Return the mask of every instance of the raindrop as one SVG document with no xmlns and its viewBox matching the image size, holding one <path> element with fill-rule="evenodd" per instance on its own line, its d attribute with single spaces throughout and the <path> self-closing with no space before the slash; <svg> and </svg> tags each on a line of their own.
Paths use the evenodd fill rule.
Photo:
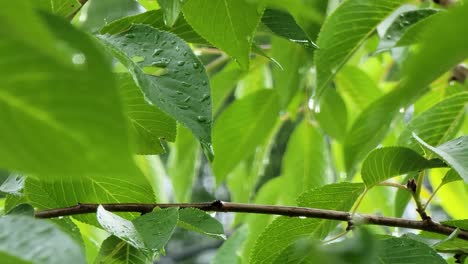
<svg viewBox="0 0 468 264">
<path fill-rule="evenodd" d="M 181 91 L 176 91 L 177 94 L 182 95 L 184 93 Z"/>
<path fill-rule="evenodd" d="M 405 21 L 404 19 L 403 24 L 408 25 L 410 24 L 410 21 L 406 20 Z"/>
<path fill-rule="evenodd" d="M 123 45 L 124 47 L 128 45 L 127 43 L 122 43 L 122 47 Z"/>
<path fill-rule="evenodd" d="M 192 65 L 194 69 L 198 69 L 199 68 L 199 64 L 196 62 L 195 61 Z"/>
<path fill-rule="evenodd" d="M 191 99 L 191 96 L 188 96 L 182 101 L 187 102 Z"/>
<path fill-rule="evenodd" d="M 203 80 L 202 83 L 203 85 L 207 85 L 207 81 L 205 80 Z"/>
<path fill-rule="evenodd" d="M 186 56 L 187 55 L 187 51 L 184 51 L 183 54 L 183 56 Z"/>
<path fill-rule="evenodd" d="M 152 55 L 155 56 L 156 56 L 160 55 L 163 51 L 164 50 L 158 48 L 156 49 L 155 49 Z"/>
<path fill-rule="evenodd" d="M 385 37 L 387 38 L 385 39 L 391 39 L 393 37 L 389 34 L 388 33 Z"/>
<path fill-rule="evenodd" d="M 125 37 L 131 39 L 135 38 L 135 35 L 133 34 L 126 34 Z"/>
<path fill-rule="evenodd" d="M 172 40 L 171 43 L 172 44 L 176 44 L 176 40 Z"/>
<path fill-rule="evenodd" d="M 185 63 L 185 61 L 178 61 L 177 64 L 179 66 L 183 66 Z"/>
<path fill-rule="evenodd" d="M 405 108 L 400 108 L 399 111 L 400 113 L 404 113 L 405 112 Z"/>
<path fill-rule="evenodd" d="M 197 116 L 197 120 L 200 122 L 206 122 L 207 120 L 207 118 L 203 116 Z"/>
<path fill-rule="evenodd" d="M 191 84 L 184 81 L 183 80 L 182 85 L 186 87 L 190 87 L 191 85 Z"/>
<path fill-rule="evenodd" d="M 210 98 L 210 95 L 208 94 L 204 94 L 202 98 L 201 97 L 200 102 L 202 102 Z"/>
<path fill-rule="evenodd" d="M 164 68 L 168 66 L 170 60 L 168 59 L 161 59 L 161 60 L 153 62 L 151 65 L 157 67 Z"/>
<path fill-rule="evenodd" d="M 187 109 L 190 107 L 186 105 L 178 105 L 178 108 L 183 109 Z"/>
<path fill-rule="evenodd" d="M 81 65 L 85 63 L 86 59 L 85 55 L 81 53 L 77 53 L 72 56 L 72 60 L 73 64 L 77 65 Z"/>
</svg>

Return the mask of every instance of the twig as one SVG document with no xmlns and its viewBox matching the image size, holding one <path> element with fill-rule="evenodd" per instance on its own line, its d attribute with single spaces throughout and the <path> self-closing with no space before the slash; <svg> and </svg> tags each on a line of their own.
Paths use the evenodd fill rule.
<svg viewBox="0 0 468 264">
<path fill-rule="evenodd" d="M 358 218 L 357 224 L 389 226 L 422 230 L 434 233 L 449 235 L 453 233 L 455 228 L 431 221 L 422 221 L 371 215 L 362 215 L 352 216 L 349 212 L 330 210 L 301 207 L 284 206 L 262 205 L 225 202 L 217 200 L 216 201 L 203 203 L 179 203 L 157 204 L 124 203 L 120 204 L 101 204 L 105 209 L 114 212 L 135 212 L 146 213 L 151 212 L 155 207 L 164 208 L 170 208 L 177 207 L 181 209 L 188 208 L 196 208 L 204 211 L 227 212 L 249 213 L 279 215 L 294 217 L 300 217 L 324 219 L 354 222 L 352 218 Z M 100 204 L 80 204 L 70 207 L 45 210 L 36 212 L 35 215 L 38 218 L 49 218 L 74 215 L 80 214 L 95 213 Z M 468 231 L 460 230 L 458 238 L 468 241 Z"/>
</svg>

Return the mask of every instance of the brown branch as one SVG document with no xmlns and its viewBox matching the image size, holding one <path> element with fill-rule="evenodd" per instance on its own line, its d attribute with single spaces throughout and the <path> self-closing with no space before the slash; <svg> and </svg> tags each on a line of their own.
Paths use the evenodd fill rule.
<svg viewBox="0 0 468 264">
<path fill-rule="evenodd" d="M 146 213 L 151 212 L 155 207 L 164 208 L 170 208 L 175 207 L 182 208 L 196 208 L 204 211 L 249 213 L 279 215 L 293 217 L 302 217 L 344 221 L 357 225 L 378 225 L 422 230 L 434 233 L 449 235 L 453 233 L 455 228 L 431 221 L 421 221 L 398 218 L 386 217 L 371 215 L 358 215 L 352 216 L 349 212 L 330 210 L 302 207 L 284 206 L 262 205 L 225 202 L 217 200 L 216 201 L 203 203 L 184 203 L 150 204 L 127 203 L 117 204 L 101 204 L 105 209 L 114 212 L 133 212 Z M 38 218 L 49 218 L 74 215 L 80 214 L 95 213 L 100 204 L 79 204 L 71 207 L 61 208 L 38 211 L 34 214 Z M 457 237 L 468 241 L 468 231 L 461 230 Z"/>
</svg>

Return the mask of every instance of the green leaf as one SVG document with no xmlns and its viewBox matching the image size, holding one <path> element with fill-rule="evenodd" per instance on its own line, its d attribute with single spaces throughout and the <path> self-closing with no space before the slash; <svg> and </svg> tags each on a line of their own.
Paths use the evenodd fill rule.
<svg viewBox="0 0 468 264">
<path fill-rule="evenodd" d="M 0 251 L 0 258 L 4 261 L 9 257 L 11 262 L 7 261 L 3 263 L 46 263 L 50 264 L 67 263 L 75 264 L 82 263 L 86 263 L 83 251 L 77 243 L 53 224 L 43 220 L 38 220 L 28 216 L 13 215 L 0 218 Z"/>
<path fill-rule="evenodd" d="M 432 160 L 428 160 L 416 152 L 411 149 L 403 147 L 386 147 L 373 150 L 364 161 L 362 167 L 361 172 L 362 178 L 367 187 L 370 187 L 392 177 L 410 172 L 422 170 L 429 168 L 444 167 L 444 163 L 437 159 Z"/>
<path fill-rule="evenodd" d="M 132 16 L 128 16 L 124 18 L 117 20 L 103 27 L 100 32 L 102 34 L 116 34 L 127 30 L 132 27 L 133 24 L 143 24 L 148 25 L 161 30 L 171 32 L 176 35 L 188 42 L 195 43 L 204 44 L 208 44 L 206 40 L 205 40 L 193 30 L 193 29 L 185 20 L 183 16 L 179 16 L 179 17 L 175 24 L 171 27 L 166 26 L 163 19 L 163 14 L 162 10 L 153 10 L 140 14 Z"/>
<path fill-rule="evenodd" d="M 440 263 L 441 264 L 446 263 L 444 259 L 433 249 L 427 245 L 421 242 L 411 239 L 402 237 L 398 238 L 394 237 L 394 238 L 387 239 L 380 241 L 381 248 L 386 250 L 381 250 L 378 256 L 378 263 L 389 264 L 410 263 L 419 264 L 423 264 L 430 263 L 436 264 Z"/>
<path fill-rule="evenodd" d="M 165 23 L 168 27 L 172 27 L 177 20 L 181 11 L 182 6 L 185 0 L 158 0 L 158 2 L 160 6 L 164 13 L 164 19 Z"/>
<path fill-rule="evenodd" d="M 468 35 L 468 27 L 465 27 L 463 23 L 468 15 L 468 5 L 458 5 L 439 15 L 435 16 L 434 20 L 430 24 L 430 31 L 425 31 L 422 36 L 420 46 L 403 62 L 403 75 L 400 89 L 405 92 L 407 97 L 412 97 L 417 94 L 437 78 L 463 60 L 468 56 L 468 51 L 466 47 L 468 44 L 468 38 L 460 37 Z M 437 61 L 437 67 L 432 66 L 434 61 Z M 432 44 L 440 42 L 440 45 L 434 45 Z M 447 25 L 454 25 L 448 28 Z M 444 50 L 443 54 L 439 50 Z"/>
<path fill-rule="evenodd" d="M 331 81 L 334 76 L 346 62 L 354 52 L 358 49 L 365 39 L 371 35 L 380 22 L 381 22 L 406 0 L 388 0 L 384 1 L 370 0 L 347 0 L 338 6 L 331 15 L 328 16 L 321 29 L 317 42 L 317 44 L 320 48 L 315 53 L 315 64 L 317 68 L 317 87 L 315 93 L 316 97 L 320 97 Z"/>
<path fill-rule="evenodd" d="M 132 222 L 106 210 L 100 205 L 97 210 L 96 215 L 98 221 L 103 228 L 111 234 L 121 239 L 131 245 L 137 249 L 144 250 L 146 249 L 143 239 L 142 235 L 136 230 L 135 226 Z"/>
<path fill-rule="evenodd" d="M 213 164 L 213 169 L 218 183 L 222 182 L 230 171 L 234 169 L 239 162 L 254 152 L 257 146 L 263 143 L 274 126 L 279 110 L 279 106 L 278 97 L 274 91 L 265 89 L 254 93 L 234 102 L 220 115 L 215 124 L 213 135 L 213 146 L 217 157 Z"/>
<path fill-rule="evenodd" d="M 154 252 L 163 250 L 163 248 L 167 243 L 171 237 L 176 227 L 178 221 L 179 213 L 178 215 L 179 208 L 173 208 L 161 209 L 157 208 L 152 212 L 148 213 L 141 216 L 137 218 L 132 221 L 134 225 L 136 230 L 142 238 L 147 248 Z"/>
<path fill-rule="evenodd" d="M 35 4 L 39 6 L 43 9 L 56 15 L 64 17 L 68 17 L 73 14 L 80 8 L 81 8 L 81 3 L 76 0 L 40 0 L 35 3 Z"/>
<path fill-rule="evenodd" d="M 445 175 L 443 179 L 442 180 L 441 185 L 444 185 L 452 182 L 457 181 L 463 180 L 460 176 L 454 169 L 450 169 Z"/>
<path fill-rule="evenodd" d="M 437 9 L 417 9 L 400 13 L 394 20 L 385 32 L 378 45 L 377 50 L 378 51 L 389 49 L 394 47 L 395 45 L 405 33 L 417 23 L 425 19 L 430 16 L 439 12 Z"/>
<path fill-rule="evenodd" d="M 318 106 L 318 108 L 314 109 L 314 115 L 320 126 L 327 134 L 340 141 L 344 139 L 346 134 L 347 126 L 347 111 L 346 106 L 341 96 L 337 93 L 336 89 L 327 89 L 324 93 L 323 97 Z"/>
<path fill-rule="evenodd" d="M 446 142 L 439 146 L 435 147 L 430 145 L 420 138 L 415 134 L 412 136 L 423 146 L 437 156 L 443 160 L 451 167 L 462 177 L 465 182 L 468 182 L 468 136 L 463 136 L 450 141 Z"/>
<path fill-rule="evenodd" d="M 244 0 L 188 0 L 183 7 L 183 12 L 186 20 L 195 30 L 199 34 L 215 46 L 223 50 L 237 61 L 243 69 L 249 69 L 249 58 L 254 32 L 259 22 L 262 15 L 259 11 L 257 5 Z"/>
<path fill-rule="evenodd" d="M 462 92 L 454 95 L 443 100 L 429 109 L 420 114 L 410 121 L 401 134 L 397 142 L 401 145 L 407 146 L 417 151 L 422 151 L 416 140 L 412 137 L 412 133 L 414 133 L 428 144 L 436 146 L 454 137 L 455 136 L 464 120 L 466 113 L 466 108 L 468 105 L 468 92 Z"/>
<path fill-rule="evenodd" d="M 411 192 L 410 194 L 407 190 L 401 189 L 399 188 L 396 192 L 394 202 L 394 216 L 397 217 L 402 217 L 404 213 L 406 208 L 412 197 Z M 418 172 L 413 172 L 409 173 L 403 178 L 402 183 L 405 184 L 407 183 L 409 179 L 416 179 L 418 176 Z"/>
<path fill-rule="evenodd" d="M 307 34 L 296 22 L 293 16 L 287 12 L 281 10 L 273 9 L 266 9 L 263 14 L 261 20 L 264 25 L 274 33 L 279 36 L 287 39 L 292 42 L 300 44 L 306 47 L 311 47 L 318 48 L 316 44 L 312 42 Z"/>
<path fill-rule="evenodd" d="M 100 35 L 99 38 L 130 71 L 147 99 L 188 128 L 192 130 L 195 136 L 203 143 L 211 143 L 211 107 L 210 90 L 207 76 L 203 67 L 188 45 L 182 40 L 173 34 L 161 31 L 145 25 L 135 25 L 126 32 L 115 35 Z M 133 57 L 143 57 L 144 61 L 136 62 L 132 61 Z"/>
<path fill-rule="evenodd" d="M 16 206 L 7 212 L 7 215 L 20 215 L 32 217 L 34 216 L 34 208 L 29 204 L 23 203 Z"/>
<path fill-rule="evenodd" d="M 281 102 L 282 108 L 286 108 L 299 89 L 301 88 L 301 81 L 304 75 L 301 71 L 304 71 L 303 67 L 307 64 L 307 55 L 303 47 L 291 43 L 283 39 L 277 38 L 272 38 L 272 50 L 271 56 L 277 60 L 282 65 L 283 69 L 276 67 L 272 69 L 273 73 L 274 89 L 277 90 Z"/>
<path fill-rule="evenodd" d="M 199 166 L 200 166 L 199 152 L 199 145 L 188 129 L 179 125 L 177 128 L 177 137 L 175 142 L 171 147 L 167 167 L 167 172 L 171 180 L 176 201 L 181 202 L 188 202 L 191 200 L 192 190 L 192 186 L 196 178 Z"/>
<path fill-rule="evenodd" d="M 174 141 L 176 136 L 176 122 L 156 107 L 148 103 L 145 99 L 141 91 L 136 85 L 129 74 L 119 74 L 118 77 L 119 89 L 125 108 L 126 115 L 130 121 L 131 127 L 136 139 L 136 154 L 157 154 L 165 152 L 160 141 L 161 140 Z"/>
<path fill-rule="evenodd" d="M 280 254 L 285 249 L 292 243 L 297 240 L 303 238 L 324 238 L 333 227 L 336 226 L 336 221 L 309 218 L 305 219 L 286 217 L 281 216 L 277 218 L 268 226 L 257 240 L 255 245 L 251 252 L 250 263 L 272 263 Z M 339 183 L 324 186 L 307 192 L 301 195 L 298 199 L 298 205 L 312 208 L 327 209 L 345 211 L 349 210 L 364 189 L 363 184 L 355 183 Z"/>
<path fill-rule="evenodd" d="M 326 145 L 324 136 L 319 131 L 316 127 L 307 120 L 303 120 L 295 129 L 289 139 L 282 163 L 282 177 L 285 183 L 284 190 L 284 196 L 294 199 L 293 194 L 299 194 L 304 191 L 324 185 L 327 180 L 327 174 L 328 166 Z"/>
<path fill-rule="evenodd" d="M 223 106 L 226 100 L 232 92 L 232 91 L 242 77 L 244 77 L 247 72 L 240 69 L 234 62 L 229 62 L 225 67 L 210 78 L 212 99 L 213 105 L 213 112 L 215 115 L 219 113 Z"/>
<path fill-rule="evenodd" d="M 5 32 L 0 53 L 3 59 L 0 63 L 0 76 L 3 81 L 0 91 L 0 121 L 10 129 L 3 129 L 0 133 L 0 166 L 11 170 L 30 173 L 37 177 L 48 180 L 59 179 L 64 177 L 77 178 L 84 174 L 93 173 L 96 179 L 109 172 L 115 179 L 133 177 L 132 181 L 144 182 L 132 159 L 124 116 L 114 79 L 106 60 L 89 36 L 77 30 L 59 18 L 47 15 L 43 15 L 44 21 L 62 46 L 55 51 L 63 58 L 59 60 L 54 56 L 49 56 L 48 52 L 34 45 L 41 39 L 18 39 L 15 35 Z M 17 23 L 13 20 L 7 23 Z M 14 65 L 8 61 L 15 61 Z"/>
<path fill-rule="evenodd" d="M 377 99 L 382 96 L 382 93 L 374 80 L 365 72 L 361 69 L 355 66 L 345 66 L 338 72 L 335 79 L 338 93 L 346 99 L 347 106 L 357 110 L 359 112 L 367 107 L 371 103 Z"/>
<path fill-rule="evenodd" d="M 212 217 L 207 213 L 198 209 L 192 208 L 187 208 L 179 211 L 179 219 L 178 226 L 188 230 L 196 232 L 215 238 L 222 239 L 226 239 L 223 226 L 219 221 Z"/>
<path fill-rule="evenodd" d="M 244 242 L 247 238 L 248 234 L 248 230 L 246 226 L 242 226 L 235 231 L 222 245 L 218 250 L 211 264 L 236 264 L 241 263 L 241 259 L 238 253 Z"/>
<path fill-rule="evenodd" d="M 102 27 L 109 23 L 121 18 L 138 14 L 146 10 L 135 0 L 89 0 L 86 6 L 81 12 L 80 18 L 81 26 L 83 28 L 93 32 L 97 32 Z"/>
<path fill-rule="evenodd" d="M 424 33 L 426 30 L 430 30 L 432 22 L 437 20 L 440 15 L 444 13 L 445 12 L 439 12 L 435 14 L 434 14 L 423 19 L 417 22 L 407 29 L 400 38 L 395 44 L 394 46 L 396 47 L 400 47 L 407 46 L 419 43 L 421 43 L 423 36 L 424 38 Z"/>
<path fill-rule="evenodd" d="M 114 264 L 148 264 L 153 263 L 143 253 L 143 252 L 133 247 L 129 244 L 115 236 L 109 236 L 102 244 L 99 253 L 94 263 L 97 264 L 113 263 Z"/>
</svg>

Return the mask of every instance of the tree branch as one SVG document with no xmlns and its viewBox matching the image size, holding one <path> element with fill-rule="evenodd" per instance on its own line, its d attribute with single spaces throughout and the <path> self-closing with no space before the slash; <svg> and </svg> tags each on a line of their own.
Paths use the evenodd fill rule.
<svg viewBox="0 0 468 264">
<path fill-rule="evenodd" d="M 422 230 L 434 233 L 449 235 L 454 232 L 455 228 L 431 221 L 421 221 L 398 218 L 386 217 L 371 215 L 363 215 L 357 214 L 353 216 L 349 212 L 330 210 L 302 207 L 284 206 L 262 205 L 225 202 L 217 200 L 216 201 L 203 203 L 177 203 L 155 204 L 121 203 L 123 204 L 101 204 L 105 209 L 114 212 L 129 212 L 150 213 L 155 207 L 164 208 L 168 208 L 177 207 L 181 209 L 188 208 L 196 208 L 204 211 L 249 213 L 279 215 L 293 217 L 301 217 L 334 220 L 345 221 L 353 225 L 378 225 Z M 49 218 L 74 215 L 80 214 L 95 213 L 100 204 L 80 204 L 75 205 L 75 206 L 38 211 L 34 214 L 38 218 Z M 468 241 L 468 231 L 461 230 L 457 237 Z"/>
</svg>

